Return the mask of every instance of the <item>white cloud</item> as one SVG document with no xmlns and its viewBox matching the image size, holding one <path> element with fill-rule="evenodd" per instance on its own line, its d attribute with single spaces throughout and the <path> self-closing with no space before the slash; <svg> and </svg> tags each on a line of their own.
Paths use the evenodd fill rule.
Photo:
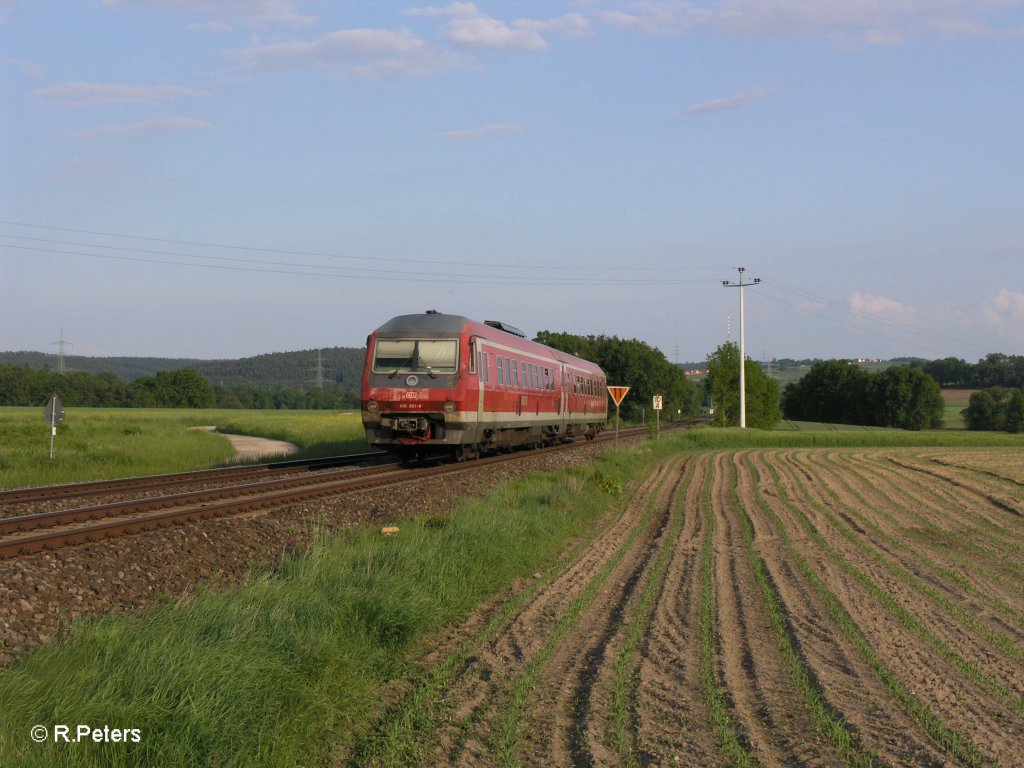
<svg viewBox="0 0 1024 768">
<path fill-rule="evenodd" d="M 850 308 L 855 314 L 888 323 L 914 324 L 919 313 L 914 306 L 901 303 L 893 299 L 886 297 L 857 292 L 853 292 L 850 299 Z"/>
<path fill-rule="evenodd" d="M 475 141 L 521 133 L 525 128 L 519 123 L 505 123 L 503 124 L 489 124 L 470 129 L 449 131 L 442 134 L 442 138 L 453 141 Z"/>
<path fill-rule="evenodd" d="M 578 35 L 586 31 L 590 22 L 582 13 L 572 13 L 546 20 L 522 19 L 508 22 L 485 15 L 473 3 L 457 2 L 444 7 L 431 7 L 406 10 L 407 15 L 445 18 L 449 19 L 441 28 L 441 35 L 450 42 L 468 47 L 492 49 L 536 51 L 548 48 L 549 44 L 544 35 L 550 33 Z"/>
<path fill-rule="evenodd" d="M 456 55 L 438 48 L 418 38 L 407 30 L 369 29 L 347 29 L 333 32 L 313 40 L 298 40 L 262 45 L 256 45 L 237 51 L 235 55 L 247 70 L 254 72 L 281 71 L 295 69 L 320 69 L 358 77 L 400 77 L 421 76 L 452 69 L 462 65 L 462 60 Z"/>
<path fill-rule="evenodd" d="M 627 10 L 619 10 L 597 11 L 597 17 L 615 26 L 648 34 L 671 34 L 680 32 L 685 28 L 694 10 L 692 3 L 675 0 L 665 0 L 663 1 L 633 2 L 623 5 Z"/>
<path fill-rule="evenodd" d="M 1019 344 L 1024 344 L 1024 292 L 1018 291 L 1011 291 L 1003 287 L 993 296 L 986 300 L 982 307 L 982 315 L 986 324 L 994 330 L 997 336 L 1004 340 Z"/>
<path fill-rule="evenodd" d="M 31 60 L 16 58 L 11 58 L 7 60 L 27 77 L 36 78 L 40 78 L 43 74 L 43 67 L 39 62 Z"/>
<path fill-rule="evenodd" d="M 740 108 L 761 100 L 771 94 L 770 90 L 763 88 L 753 88 L 738 94 L 728 97 L 697 103 L 686 108 L 679 113 L 679 117 L 698 117 L 717 112 Z"/>
<path fill-rule="evenodd" d="M 617 8 L 598 12 L 597 16 L 610 24 L 650 34 L 698 31 L 753 37 L 827 37 L 846 45 L 896 45 L 916 36 L 971 37 L 975 36 L 1020 38 L 1024 34 L 1021 27 L 1001 21 L 1000 13 L 1024 6 L 1023 0 L 716 0 L 703 4 L 681 0 L 641 0 L 616 4 Z"/>
<path fill-rule="evenodd" d="M 207 121 L 191 117 L 176 115 L 163 115 L 132 123 L 103 126 L 75 133 L 76 138 L 91 139 L 106 136 L 139 136 L 165 132 L 181 132 L 199 130 L 210 128 L 212 124 Z"/>
<path fill-rule="evenodd" d="M 134 0 L 130 3 L 125 0 L 103 0 L 104 5 L 116 8 L 136 7 L 142 5 L 161 8 L 196 15 L 209 19 L 213 27 L 202 25 L 190 25 L 189 29 L 218 29 L 218 25 L 227 25 L 240 24 L 246 26 L 284 25 L 289 26 L 308 26 L 316 22 L 315 17 L 302 15 L 296 9 L 297 3 L 290 0 Z"/>
<path fill-rule="evenodd" d="M 34 91 L 32 95 L 57 106 L 68 107 L 88 107 L 118 105 L 153 105 L 180 98 L 188 98 L 206 96 L 204 92 L 182 86 L 166 85 L 128 85 L 109 83 L 69 82 L 55 86 Z"/>
</svg>

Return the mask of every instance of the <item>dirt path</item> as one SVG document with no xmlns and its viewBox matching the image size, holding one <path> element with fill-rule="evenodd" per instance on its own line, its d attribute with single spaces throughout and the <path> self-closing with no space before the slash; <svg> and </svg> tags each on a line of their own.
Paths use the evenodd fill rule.
<svg viewBox="0 0 1024 768">
<path fill-rule="evenodd" d="M 298 447 L 292 443 L 284 441 L 245 435 L 237 435 L 217 432 L 215 425 L 193 428 L 200 430 L 211 432 L 227 438 L 235 450 L 234 460 L 245 461 L 267 458 L 289 456 L 299 451 Z"/>
<path fill-rule="evenodd" d="M 1024 765 L 1024 596 L 1004 584 L 1024 563 L 1013 543 L 1022 527 L 1009 502 L 1015 480 L 981 476 L 960 450 L 947 461 L 934 449 L 923 452 L 781 451 L 725 452 L 683 456 L 660 466 L 627 494 L 620 508 L 552 569 L 523 582 L 450 635 L 397 694 L 371 735 L 339 763 L 358 765 L 478 765 L 889 766 Z M 955 547 L 931 546 L 959 535 L 969 529 L 969 560 Z M 976 576 L 968 562 L 985 574 L 1004 574 L 1007 580 Z M 917 526 L 927 533 L 915 539 L 907 533 Z"/>
</svg>

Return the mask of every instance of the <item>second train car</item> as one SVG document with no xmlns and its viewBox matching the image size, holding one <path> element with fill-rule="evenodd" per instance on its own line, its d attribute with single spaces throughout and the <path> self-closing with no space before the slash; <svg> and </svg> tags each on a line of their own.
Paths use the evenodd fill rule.
<svg viewBox="0 0 1024 768">
<path fill-rule="evenodd" d="M 424 314 L 396 316 L 368 336 L 361 395 L 361 412 L 368 443 L 409 460 L 443 453 L 461 460 L 498 450 L 568 441 L 581 435 L 590 440 L 605 427 L 607 416 L 606 377 L 599 365 L 526 339 L 519 330 L 498 321 L 475 322 L 465 317 L 429 311 Z"/>
</svg>

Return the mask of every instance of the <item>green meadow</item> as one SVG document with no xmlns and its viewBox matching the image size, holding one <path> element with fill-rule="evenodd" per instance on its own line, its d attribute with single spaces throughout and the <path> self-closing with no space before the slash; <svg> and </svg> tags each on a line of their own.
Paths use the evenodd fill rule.
<svg viewBox="0 0 1024 768">
<path fill-rule="evenodd" d="M 68 408 L 56 435 L 54 459 L 50 459 L 50 427 L 45 423 L 41 408 L 4 408 L 0 408 L 0 487 L 18 487 L 203 469 L 232 463 L 233 450 L 225 437 L 193 428 L 214 425 L 222 432 L 260 436 L 290 441 L 300 447 L 299 459 L 368 451 L 358 412 L 304 411 L 248 411 L 226 410 Z"/>
</svg>

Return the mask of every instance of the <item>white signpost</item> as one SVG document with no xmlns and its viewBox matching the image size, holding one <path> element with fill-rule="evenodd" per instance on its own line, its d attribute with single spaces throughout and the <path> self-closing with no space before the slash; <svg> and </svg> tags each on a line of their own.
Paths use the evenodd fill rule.
<svg viewBox="0 0 1024 768">
<path fill-rule="evenodd" d="M 653 395 L 653 406 L 656 416 L 656 425 L 655 436 L 658 437 L 660 433 L 660 412 L 663 408 L 663 396 L 659 395 Z"/>
<path fill-rule="evenodd" d="M 54 444 L 57 431 L 57 425 L 61 423 L 64 417 L 64 412 L 59 399 L 55 393 L 44 410 L 44 417 L 51 429 L 50 452 L 50 459 L 54 459 Z"/>
</svg>

